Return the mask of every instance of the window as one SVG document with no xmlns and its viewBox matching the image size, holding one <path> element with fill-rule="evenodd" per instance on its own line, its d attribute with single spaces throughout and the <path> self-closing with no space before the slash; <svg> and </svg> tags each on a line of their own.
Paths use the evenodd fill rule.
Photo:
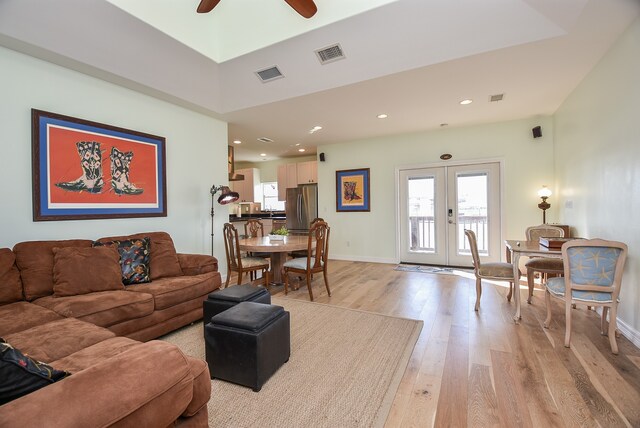
<svg viewBox="0 0 640 428">
<path fill-rule="evenodd" d="M 285 207 L 284 201 L 278 201 L 278 186 L 277 182 L 266 182 L 262 184 L 263 195 L 262 208 L 263 210 L 280 211 L 284 211 Z"/>
</svg>

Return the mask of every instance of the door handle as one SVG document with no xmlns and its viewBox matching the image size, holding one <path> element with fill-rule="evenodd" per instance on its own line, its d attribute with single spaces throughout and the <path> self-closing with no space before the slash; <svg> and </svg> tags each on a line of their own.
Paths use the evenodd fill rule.
<svg viewBox="0 0 640 428">
<path fill-rule="evenodd" d="M 448 222 L 450 224 L 455 224 L 455 222 L 451 219 L 449 219 Z"/>
</svg>

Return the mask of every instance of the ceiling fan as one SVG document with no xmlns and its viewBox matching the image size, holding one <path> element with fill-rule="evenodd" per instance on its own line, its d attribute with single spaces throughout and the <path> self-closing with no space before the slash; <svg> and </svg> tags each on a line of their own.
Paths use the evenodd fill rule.
<svg viewBox="0 0 640 428">
<path fill-rule="evenodd" d="M 285 0 L 293 9 L 305 18 L 310 18 L 317 12 L 317 8 L 313 0 Z M 201 0 L 197 10 L 198 13 L 207 13 L 211 11 L 221 0 Z"/>
</svg>

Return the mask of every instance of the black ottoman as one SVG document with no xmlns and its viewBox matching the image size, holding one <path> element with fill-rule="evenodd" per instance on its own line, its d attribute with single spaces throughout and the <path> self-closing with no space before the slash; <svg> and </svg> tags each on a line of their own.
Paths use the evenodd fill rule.
<svg viewBox="0 0 640 428">
<path fill-rule="evenodd" d="M 267 304 L 271 304 L 271 296 L 267 289 L 261 286 L 254 286 L 250 284 L 243 284 L 230 287 L 223 290 L 213 292 L 208 295 L 208 299 L 203 302 L 203 321 L 204 325 L 210 322 L 212 317 L 244 301 L 250 301 Z"/>
<path fill-rule="evenodd" d="M 212 377 L 250 387 L 258 393 L 266 381 L 290 358 L 290 314 L 279 306 L 250 302 L 242 302 L 237 305 L 215 316 L 205 327 L 206 359 Z"/>
</svg>

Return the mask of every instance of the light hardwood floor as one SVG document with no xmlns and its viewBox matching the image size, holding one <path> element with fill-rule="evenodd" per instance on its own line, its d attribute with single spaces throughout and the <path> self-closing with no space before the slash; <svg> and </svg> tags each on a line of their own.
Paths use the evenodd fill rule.
<svg viewBox="0 0 640 428">
<path fill-rule="evenodd" d="M 329 280 L 332 296 L 327 295 L 321 274 L 315 276 L 312 285 L 316 302 L 423 320 L 424 326 L 395 397 L 386 427 L 566 427 L 624 427 L 640 427 L 640 350 L 623 337 L 618 338 L 619 356 L 611 354 L 607 337 L 600 335 L 598 314 L 580 306 L 574 310 L 572 345 L 570 349 L 564 348 L 564 308 L 554 301 L 554 317 L 550 330 L 542 327 L 545 314 L 544 293 L 536 289 L 531 306 L 526 304 L 527 292 L 522 282 L 522 322 L 516 326 L 511 319 L 515 305 L 506 301 L 507 284 L 484 282 L 480 312 L 474 312 L 475 289 L 473 276 L 448 275 L 395 271 L 395 265 L 339 261 L 329 261 Z M 299 290 L 289 292 L 288 298 L 308 300 L 308 293 L 304 282 Z M 283 287 L 271 287 L 273 296 L 284 296 Z"/>
</svg>

